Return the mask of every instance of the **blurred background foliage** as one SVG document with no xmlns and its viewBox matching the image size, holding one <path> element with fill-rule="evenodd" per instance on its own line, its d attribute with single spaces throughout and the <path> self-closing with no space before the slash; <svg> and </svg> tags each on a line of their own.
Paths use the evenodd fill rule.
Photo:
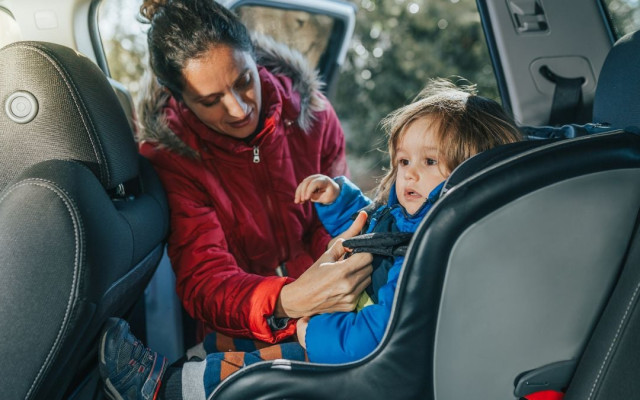
<svg viewBox="0 0 640 400">
<path fill-rule="evenodd" d="M 445 77 L 455 81 L 463 78 L 477 86 L 479 94 L 500 101 L 493 71 L 486 45 L 475 0 L 350 0 L 357 8 L 357 20 L 353 39 L 331 100 L 343 125 L 346 134 L 348 159 L 353 180 L 365 190 L 373 188 L 387 163 L 385 139 L 379 127 L 379 121 L 391 111 L 409 102 L 430 78 Z M 99 26 L 112 77 L 124 84 L 135 98 L 147 67 L 146 25 L 138 18 L 139 0 L 103 0 L 100 9 Z M 602 0 L 609 11 L 618 37 L 640 28 L 640 0 Z"/>
<path fill-rule="evenodd" d="M 387 1 L 355 0 L 358 9 L 355 32 L 347 58 L 341 72 L 333 102 L 347 135 L 349 160 L 354 179 L 364 188 L 372 188 L 388 163 L 386 155 L 386 140 L 379 126 L 379 121 L 392 110 L 409 102 L 424 86 L 431 77 L 461 77 L 478 85 L 479 94 L 499 100 L 496 84 L 476 5 L 475 0 L 401 0 Z"/>
</svg>

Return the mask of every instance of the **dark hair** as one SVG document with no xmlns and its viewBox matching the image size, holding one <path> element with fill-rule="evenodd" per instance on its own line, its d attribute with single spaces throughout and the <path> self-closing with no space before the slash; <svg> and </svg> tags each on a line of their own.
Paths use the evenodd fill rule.
<svg viewBox="0 0 640 400">
<path fill-rule="evenodd" d="M 435 130 L 440 164 L 450 172 L 466 159 L 476 154 L 496 146 L 522 140 L 522 136 L 512 119 L 496 101 L 476 95 L 475 85 L 457 86 L 446 79 L 433 79 L 416 97 L 412 102 L 390 113 L 381 123 L 388 137 L 388 149 L 390 157 L 390 168 L 377 187 L 375 202 L 380 203 L 386 202 L 391 187 L 396 178 L 398 168 L 395 157 L 396 149 L 410 123 L 420 118 L 429 118 L 429 126 Z"/>
<path fill-rule="evenodd" d="M 224 45 L 253 54 L 253 47 L 248 30 L 235 14 L 223 6 L 212 0 L 145 0 L 140 9 L 141 15 L 148 20 L 151 26 L 147 34 L 147 39 L 149 50 L 149 61 L 152 69 L 159 83 L 168 88 L 174 96 L 180 98 L 184 85 L 182 71 L 188 61 L 199 57 L 214 46 Z"/>
</svg>

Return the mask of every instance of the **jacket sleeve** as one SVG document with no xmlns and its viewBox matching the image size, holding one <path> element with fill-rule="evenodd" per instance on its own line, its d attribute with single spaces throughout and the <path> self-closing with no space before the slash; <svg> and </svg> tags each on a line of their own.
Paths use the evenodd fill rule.
<svg viewBox="0 0 640 400">
<path fill-rule="evenodd" d="M 349 179 L 343 176 L 333 178 L 341 188 L 340 193 L 334 202 L 329 204 L 314 203 L 318 215 L 324 226 L 333 238 L 348 229 L 353 221 L 353 215 L 373 202 L 361 192 L 359 188 L 352 183 Z"/>
<path fill-rule="evenodd" d="M 282 287 L 292 280 L 275 276 L 265 277 L 248 273 L 241 269 L 228 248 L 225 235 L 215 209 L 203 191 L 199 189 L 197 184 L 175 168 L 170 169 L 155 166 L 167 192 L 171 213 L 171 231 L 168 242 L 168 251 L 176 277 L 177 292 L 185 308 L 193 318 L 207 322 L 218 332 L 231 336 L 253 338 L 272 343 L 295 333 L 295 325 L 293 320 L 289 321 L 287 327 L 281 330 L 272 331 L 265 319 L 273 314 L 276 302 Z"/>
<path fill-rule="evenodd" d="M 365 307 L 359 312 L 340 312 L 318 315 L 311 318 L 307 328 L 305 340 L 309 361 L 332 364 L 345 363 L 361 359 L 371 353 L 381 341 L 388 323 L 398 278 L 404 258 L 398 256 L 388 274 L 388 279 L 386 284 L 380 288 L 378 293 L 379 303 Z"/>
</svg>

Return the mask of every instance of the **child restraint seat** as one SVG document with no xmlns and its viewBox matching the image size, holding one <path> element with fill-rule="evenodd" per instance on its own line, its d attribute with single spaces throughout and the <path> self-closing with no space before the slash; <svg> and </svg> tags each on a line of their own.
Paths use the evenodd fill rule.
<svg viewBox="0 0 640 400">
<path fill-rule="evenodd" d="M 620 270 L 627 261 L 627 252 L 634 234 L 640 199 L 640 135 L 616 131 L 561 141 L 536 141 L 534 147 L 500 161 L 463 180 L 436 204 L 414 236 L 400 278 L 391 320 L 383 341 L 371 355 L 358 362 L 334 366 L 282 361 L 260 363 L 239 371 L 219 386 L 212 398 L 222 399 L 265 398 L 337 398 L 412 399 L 515 398 L 514 383 L 525 372 L 547 371 L 550 365 L 561 365 L 550 374 L 560 382 L 571 373 L 610 295 Z M 519 389 L 518 396 L 542 389 L 524 386 Z"/>
<path fill-rule="evenodd" d="M 619 40 L 605 63 L 595 96 L 594 119 L 619 130 L 564 139 L 545 139 L 505 145 L 472 158 L 454 170 L 446 186 L 447 191 L 434 206 L 412 240 L 399 281 L 390 323 L 379 347 L 363 360 L 343 365 L 325 365 L 279 360 L 255 364 L 228 377 L 212 395 L 215 399 L 274 399 L 278 398 L 333 399 L 514 399 L 544 390 L 568 390 L 566 399 L 594 399 L 635 398 L 640 391 L 637 336 L 640 329 L 640 312 L 636 306 L 640 291 L 640 245 L 638 231 L 640 204 L 640 106 L 638 96 L 640 77 L 640 39 L 636 33 Z"/>
<path fill-rule="evenodd" d="M 66 47 L 44 42 L 16 42 L 0 50 L 0 197 L 0 355 L 0 391 L 2 399 L 44 399 L 83 398 L 81 393 L 97 394 L 97 338 L 104 321 L 111 316 L 125 316 L 140 297 L 162 254 L 168 227 L 168 208 L 163 189 L 152 168 L 138 155 L 130 126 L 115 93 L 101 70 L 85 57 Z"/>
</svg>

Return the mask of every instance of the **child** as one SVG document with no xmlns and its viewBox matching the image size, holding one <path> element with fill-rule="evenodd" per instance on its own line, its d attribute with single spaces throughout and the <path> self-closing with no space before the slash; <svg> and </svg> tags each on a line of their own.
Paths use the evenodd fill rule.
<svg viewBox="0 0 640 400">
<path fill-rule="evenodd" d="M 322 223 L 333 237 L 342 232 L 351 224 L 351 216 L 365 207 L 374 209 L 366 232 L 414 232 L 439 195 L 447 176 L 465 159 L 495 146 L 520 140 L 520 134 L 513 122 L 496 102 L 473 94 L 473 88 L 460 89 L 446 80 L 434 80 L 409 104 L 390 114 L 382 123 L 388 135 L 388 145 L 391 167 L 377 188 L 375 200 L 371 201 L 345 177 L 330 178 L 323 175 L 312 175 L 303 180 L 296 190 L 295 202 L 313 201 Z M 372 281 L 358 303 L 360 312 L 323 314 L 311 317 L 305 330 L 306 318 L 298 322 L 298 340 L 306 348 L 309 360 L 326 363 L 339 363 L 357 360 L 369 354 L 382 339 L 390 314 L 396 285 L 404 256 L 391 257 L 374 257 Z"/>
<path fill-rule="evenodd" d="M 382 121 L 387 133 L 391 167 L 377 188 L 375 199 L 371 201 L 345 177 L 330 178 L 323 175 L 312 175 L 303 180 L 296 191 L 295 202 L 313 201 L 323 223 L 331 235 L 335 236 L 348 228 L 353 214 L 365 207 L 375 207 L 366 232 L 414 232 L 424 216 L 437 199 L 447 177 L 465 159 L 495 146 L 520 140 L 520 134 L 512 120 L 495 101 L 474 95 L 474 87 L 459 88 L 444 79 L 433 80 L 410 104 L 395 111 Z M 210 344 L 219 339 L 206 340 L 195 362 L 191 359 L 181 367 L 166 369 L 164 357 L 146 348 L 131 335 L 125 321 L 112 320 L 103 334 L 101 342 L 100 367 L 107 391 L 115 398 L 143 398 L 143 392 L 152 397 L 159 392 L 159 398 L 206 398 L 218 383 L 230 373 L 244 366 L 264 359 L 285 358 L 335 364 L 357 360 L 369 354 L 382 339 L 390 314 L 397 281 L 404 257 L 398 256 L 386 262 L 375 263 L 366 306 L 361 301 L 359 311 L 328 313 L 300 319 L 297 323 L 297 339 L 306 352 L 296 343 L 287 343 L 255 351 L 224 353 L 214 351 L 226 350 Z"/>
</svg>

